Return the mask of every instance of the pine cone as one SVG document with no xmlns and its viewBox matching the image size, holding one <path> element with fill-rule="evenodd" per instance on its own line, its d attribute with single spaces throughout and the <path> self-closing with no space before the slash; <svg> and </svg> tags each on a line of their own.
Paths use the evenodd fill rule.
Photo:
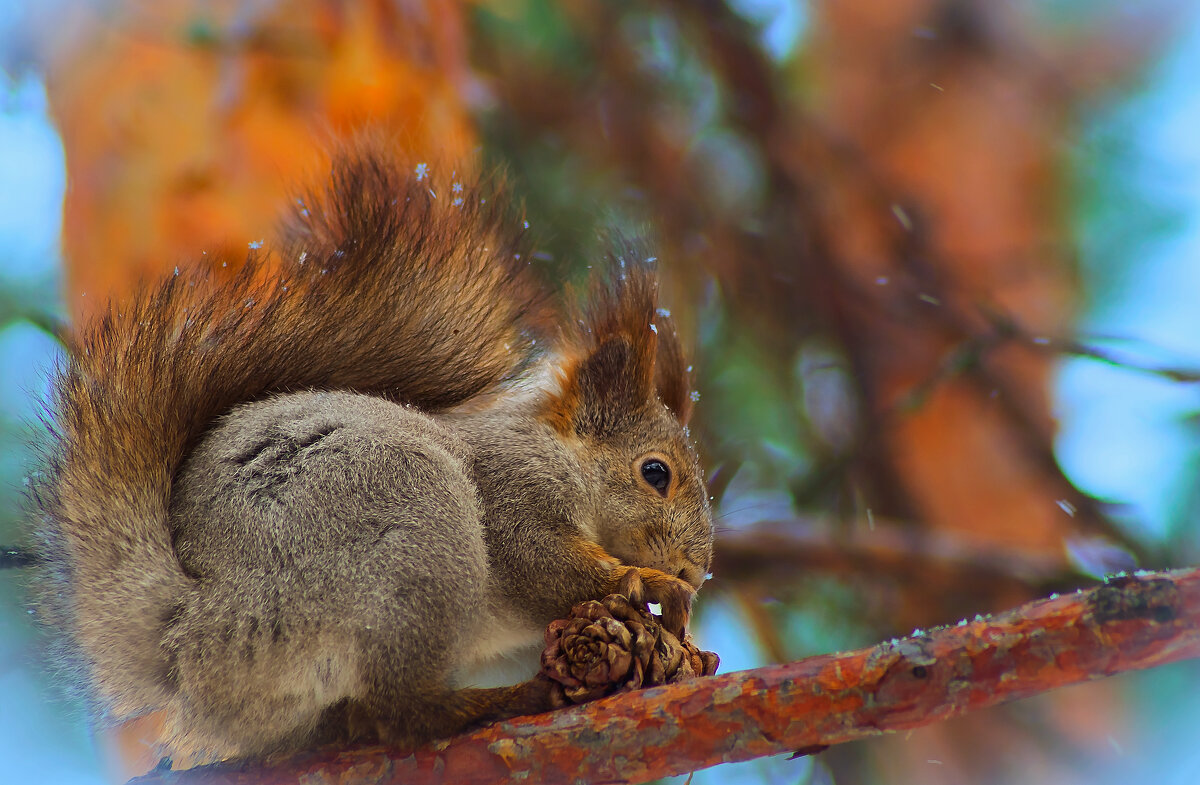
<svg viewBox="0 0 1200 785">
<path fill-rule="evenodd" d="M 569 619 L 556 620 L 549 625 L 545 634 L 546 647 L 542 655 L 542 675 L 552 681 L 552 702 L 557 706 L 583 703 L 609 694 L 682 681 L 698 675 L 713 675 L 719 663 L 716 653 L 700 651 L 689 639 L 682 643 L 659 624 L 644 605 L 636 605 L 624 596 L 614 593 L 599 601 L 588 601 L 575 606 Z"/>
</svg>

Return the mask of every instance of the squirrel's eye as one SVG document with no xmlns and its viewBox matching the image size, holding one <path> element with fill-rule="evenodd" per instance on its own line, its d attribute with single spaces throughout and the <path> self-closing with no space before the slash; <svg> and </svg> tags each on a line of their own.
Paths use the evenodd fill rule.
<svg viewBox="0 0 1200 785">
<path fill-rule="evenodd" d="M 670 471 L 666 464 L 660 460 L 651 459 L 644 462 L 641 466 L 641 474 L 644 480 L 650 485 L 661 495 L 665 497 L 670 483 Z"/>
</svg>

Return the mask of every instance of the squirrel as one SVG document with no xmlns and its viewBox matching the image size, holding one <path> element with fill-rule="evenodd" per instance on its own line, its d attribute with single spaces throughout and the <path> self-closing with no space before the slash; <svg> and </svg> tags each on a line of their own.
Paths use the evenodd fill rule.
<svg viewBox="0 0 1200 785">
<path fill-rule="evenodd" d="M 524 232 L 509 224 L 503 186 L 454 183 L 366 143 L 335 154 L 328 184 L 298 201 L 275 250 L 252 252 L 233 276 L 176 274 L 109 310 L 70 339 L 50 405 L 51 444 L 32 496 L 41 528 L 34 608 L 58 639 L 56 651 L 82 683 L 100 722 L 119 722 L 161 709 L 166 719 L 163 752 L 215 760 L 290 752 L 328 741 L 373 741 L 414 746 L 496 720 L 550 709 L 537 680 L 502 687 L 471 687 L 469 674 L 521 651 L 536 651 L 544 626 L 577 604 L 639 581 L 649 601 L 661 603 L 664 627 L 684 635 L 692 598 L 710 570 L 714 529 L 703 474 L 686 426 L 692 405 L 689 367 L 668 313 L 657 308 L 657 278 L 634 245 L 619 245 L 579 306 L 560 305 L 530 271 Z"/>
</svg>

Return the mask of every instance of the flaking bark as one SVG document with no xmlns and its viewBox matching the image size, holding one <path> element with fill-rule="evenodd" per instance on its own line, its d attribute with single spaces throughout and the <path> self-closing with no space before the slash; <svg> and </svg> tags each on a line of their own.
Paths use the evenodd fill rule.
<svg viewBox="0 0 1200 785">
<path fill-rule="evenodd" d="M 934 723 L 960 714 L 1078 683 L 1200 656 L 1200 568 L 1117 577 L 1096 588 L 1028 603 L 1005 613 L 914 634 L 863 649 L 622 694 L 588 704 L 499 724 L 410 753 L 376 747 L 349 750 L 329 749 L 264 764 L 220 765 L 183 772 L 155 772 L 134 781 L 139 785 L 226 783 L 233 785 L 331 784 L 388 785 L 610 782 L 637 783 L 714 765 L 796 750 L 807 750 Z"/>
</svg>

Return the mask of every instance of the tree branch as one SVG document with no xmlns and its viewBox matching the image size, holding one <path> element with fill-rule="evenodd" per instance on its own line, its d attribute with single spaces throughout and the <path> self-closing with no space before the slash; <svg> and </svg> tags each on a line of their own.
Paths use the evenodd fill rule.
<svg viewBox="0 0 1200 785">
<path fill-rule="evenodd" d="M 869 648 L 619 695 L 581 706 L 498 724 L 410 753 L 383 748 L 327 749 L 268 764 L 225 764 L 181 772 L 155 772 L 134 781 L 140 785 L 331 783 L 392 784 L 459 783 L 473 785 L 514 782 L 567 783 L 580 781 L 636 783 L 714 765 L 796 750 L 806 750 L 934 723 L 970 711 L 1106 676 L 1200 656 L 1200 573 L 1200 569 L 1120 577 L 1092 590 L 1032 602 L 1005 613 L 888 641 Z"/>
<path fill-rule="evenodd" d="M 903 526 L 882 517 L 872 520 L 869 531 L 866 526 L 836 528 L 836 524 L 814 517 L 767 521 L 718 534 L 714 572 L 719 579 L 745 583 L 762 577 L 773 582 L 815 572 L 846 575 L 858 580 L 883 575 L 905 580 L 922 579 L 927 582 L 932 572 L 957 587 L 1008 586 L 1030 589 L 1040 585 L 1044 593 L 1061 587 L 1064 580 L 1081 578 L 1071 571 L 1063 557 L 974 544 L 954 533 Z"/>
</svg>

